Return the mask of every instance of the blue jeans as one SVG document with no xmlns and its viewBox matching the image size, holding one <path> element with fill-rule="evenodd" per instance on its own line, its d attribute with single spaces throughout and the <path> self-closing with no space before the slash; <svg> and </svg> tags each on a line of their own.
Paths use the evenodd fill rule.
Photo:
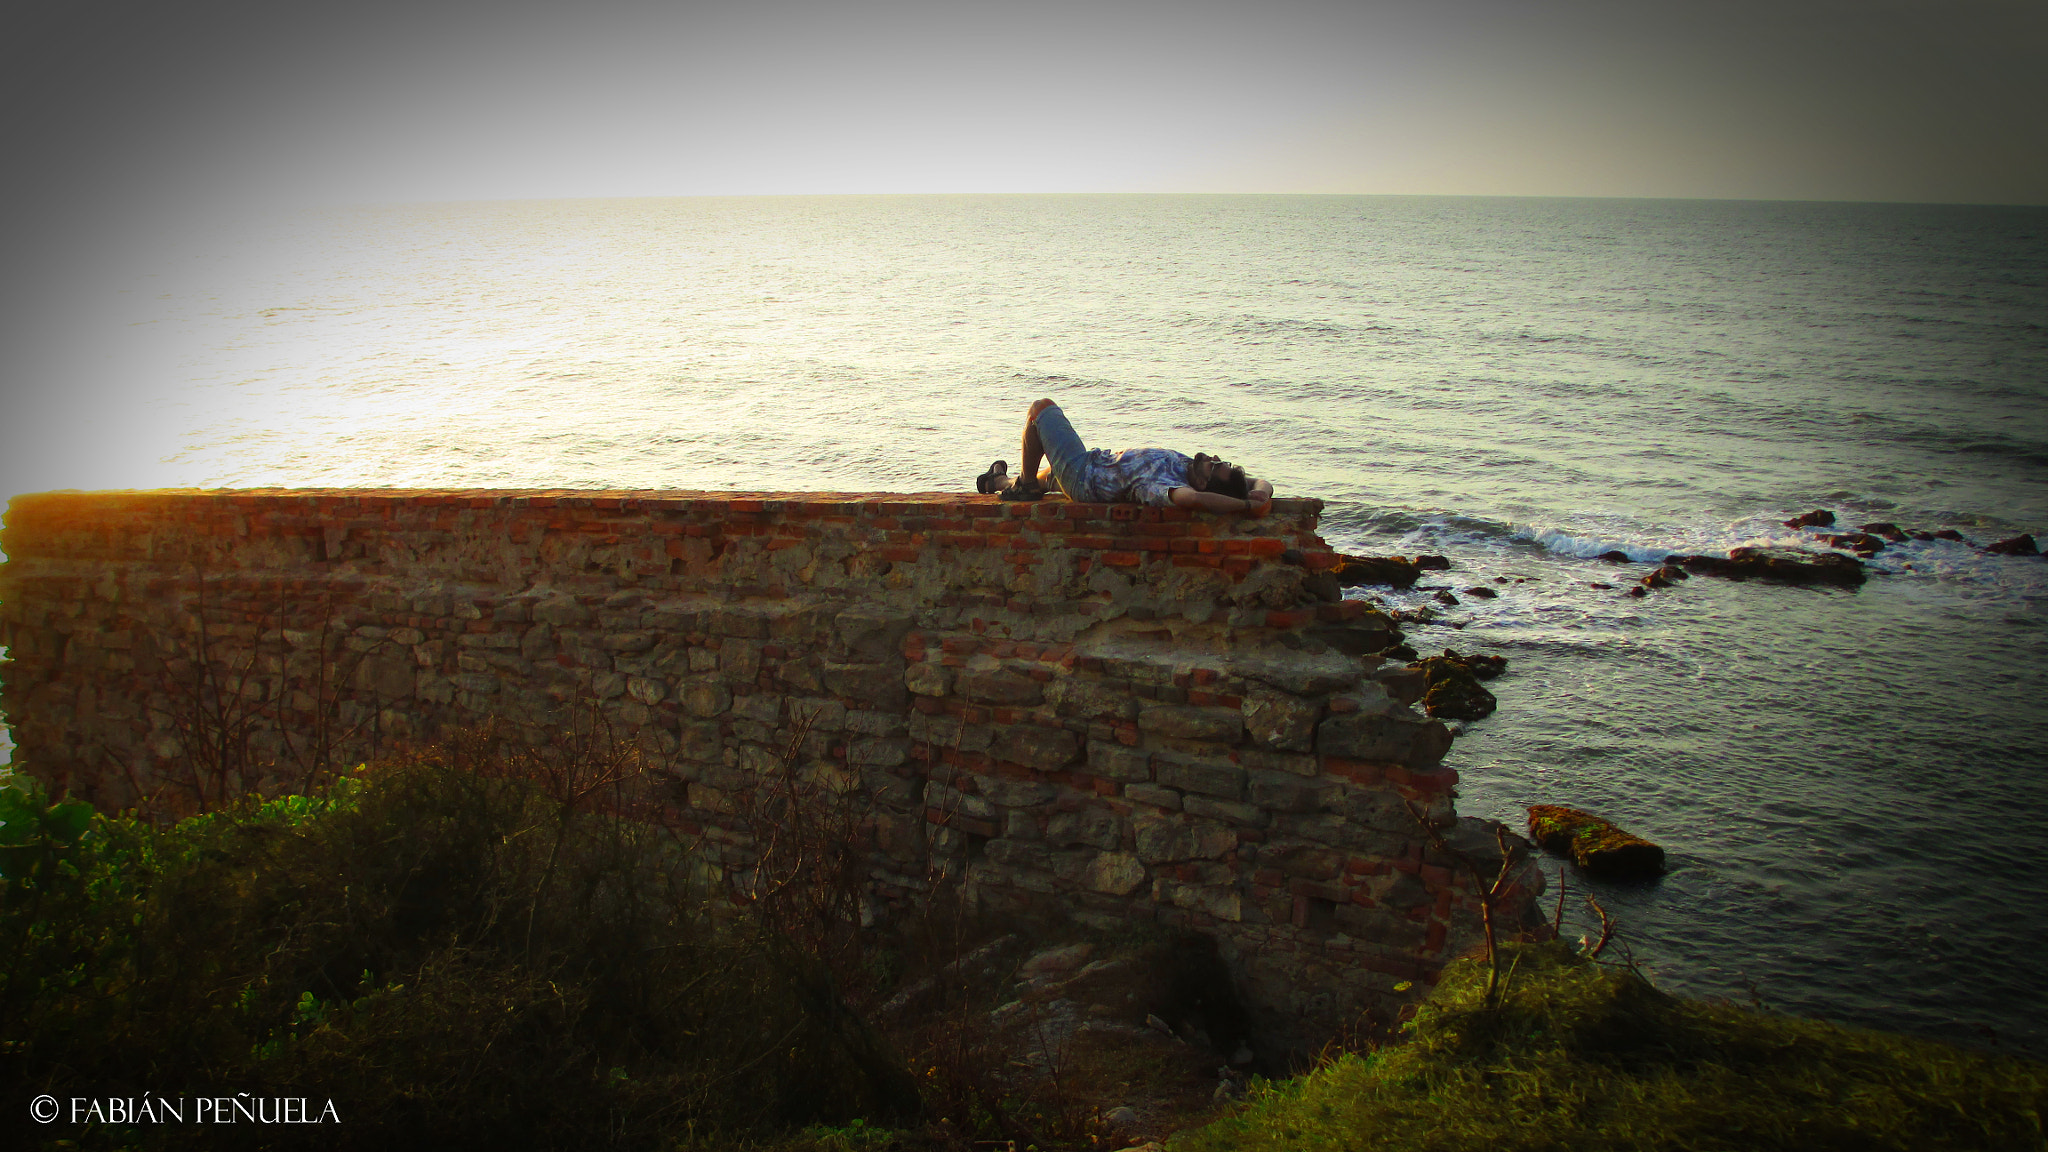
<svg viewBox="0 0 2048 1152">
<path fill-rule="evenodd" d="M 1056 483 L 1072 499 L 1089 499 L 1078 494 L 1088 473 L 1088 451 L 1061 409 L 1055 404 L 1042 409 L 1033 421 Z"/>
</svg>

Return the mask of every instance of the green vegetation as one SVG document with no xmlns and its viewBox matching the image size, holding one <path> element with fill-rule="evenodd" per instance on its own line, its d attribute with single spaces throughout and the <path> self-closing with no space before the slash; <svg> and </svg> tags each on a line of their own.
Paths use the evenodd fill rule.
<svg viewBox="0 0 2048 1152">
<path fill-rule="evenodd" d="M 606 801 L 605 779 L 484 770 L 441 755 L 344 778 L 321 795 L 248 802 L 162 828 L 9 789 L 0 796 L 0 1098 L 234 1095 L 332 1100 L 345 1123 L 315 1129 L 252 1125 L 51 1126 L 36 1135 L 85 1147 L 375 1146 L 659 1147 L 815 1123 L 915 1114 L 916 1085 L 841 999 L 812 956 L 713 898 L 688 843 Z"/>
<path fill-rule="evenodd" d="M 1403 1152 L 1662 1151 L 2043 1149 L 2043 1114 L 2048 1111 L 2048 1068 L 1941 1044 L 1667 996 L 1631 972 L 1588 961 L 1555 944 L 1509 946 L 1514 977 L 1498 1009 L 1484 1008 L 1484 962 L 1457 964 L 1408 1027 L 1408 1041 L 1365 1055 L 1347 1055 L 1300 1079 L 1257 1087 L 1239 1113 L 1171 1140 L 1170 1152 L 1311 1152 L 1385 1149 Z"/>
</svg>

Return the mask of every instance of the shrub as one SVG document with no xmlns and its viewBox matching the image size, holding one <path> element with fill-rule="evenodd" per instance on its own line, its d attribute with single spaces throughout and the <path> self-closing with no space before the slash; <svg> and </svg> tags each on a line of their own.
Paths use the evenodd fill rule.
<svg viewBox="0 0 2048 1152">
<path fill-rule="evenodd" d="M 0 801 L 0 1098 L 254 1096 L 332 1100 L 343 1124 L 318 1130 L 322 1146 L 391 1148 L 498 1143 L 567 1148 L 633 1146 L 901 1114 L 916 1108 L 915 1087 L 803 949 L 731 909 L 691 847 L 635 809 L 628 779 L 485 763 L 446 748 L 350 775 L 320 795 L 248 800 L 163 828 L 17 792 Z M 305 1142 L 307 1128 L 168 1125 L 41 1131 L 88 1146 L 259 1146 Z"/>
</svg>

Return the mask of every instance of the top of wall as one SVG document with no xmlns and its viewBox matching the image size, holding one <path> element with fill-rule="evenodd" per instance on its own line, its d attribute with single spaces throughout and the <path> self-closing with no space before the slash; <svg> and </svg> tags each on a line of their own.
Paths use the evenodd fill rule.
<svg viewBox="0 0 2048 1152">
<path fill-rule="evenodd" d="M 948 610 L 996 636 L 1061 641 L 1107 619 L 1286 630 L 1346 622 L 1366 611 L 1362 602 L 1339 602 L 1334 581 L 1318 575 L 1337 561 L 1316 531 L 1320 499 L 1275 499 L 1266 515 L 1216 514 L 1171 507 L 1075 503 L 1056 495 L 1037 502 L 1003 502 L 991 494 L 397 489 L 57 491 L 14 497 L 0 539 L 9 561 L 0 572 L 0 598 L 22 581 L 75 576 L 99 564 L 139 565 L 168 579 L 369 581 L 436 585 L 473 598 L 612 594 L 628 588 L 653 595 L 742 600 L 856 600 L 908 610 Z"/>
</svg>

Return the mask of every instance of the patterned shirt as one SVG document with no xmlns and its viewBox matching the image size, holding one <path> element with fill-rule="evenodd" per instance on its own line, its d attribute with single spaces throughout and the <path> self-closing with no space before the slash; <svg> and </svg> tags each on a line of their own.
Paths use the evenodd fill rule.
<svg viewBox="0 0 2048 1152">
<path fill-rule="evenodd" d="M 1187 477 L 1190 457 L 1166 448 L 1142 447 L 1115 452 L 1103 448 L 1089 449 L 1075 471 L 1072 487 L 1063 486 L 1069 498 L 1078 502 L 1127 503 L 1167 506 L 1171 504 L 1170 492 L 1173 488 L 1190 486 Z"/>
</svg>

